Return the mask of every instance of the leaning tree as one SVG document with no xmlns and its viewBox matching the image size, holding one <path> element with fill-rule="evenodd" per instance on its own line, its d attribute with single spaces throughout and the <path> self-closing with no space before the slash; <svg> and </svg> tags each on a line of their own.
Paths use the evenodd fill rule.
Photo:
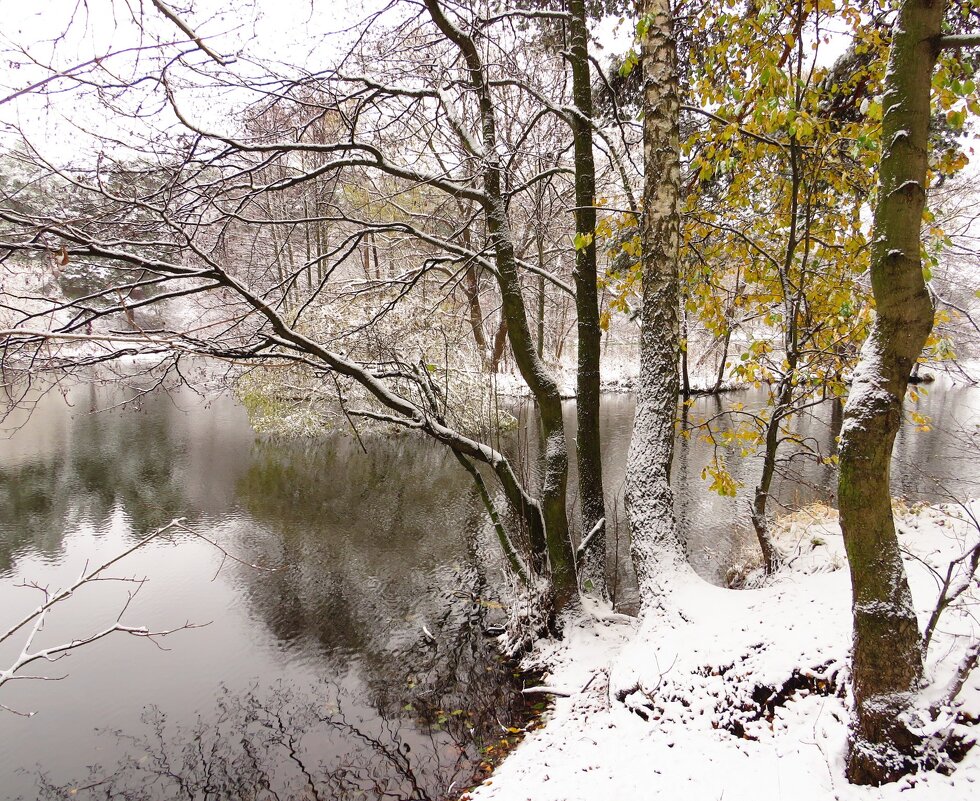
<svg viewBox="0 0 980 801">
<path fill-rule="evenodd" d="M 894 25 L 889 62 L 884 82 L 880 167 L 871 246 L 871 280 L 877 315 L 861 353 L 845 408 L 840 447 L 839 506 L 853 589 L 853 623 L 852 686 L 856 711 L 848 753 L 848 777 L 857 784 L 878 784 L 891 781 L 913 769 L 916 739 L 903 718 L 915 699 L 923 674 L 923 642 L 912 602 L 891 508 L 890 467 L 893 445 L 903 419 L 904 401 L 909 377 L 932 329 L 934 309 L 923 271 L 921 227 L 927 196 L 933 70 L 942 50 L 980 44 L 978 35 L 944 35 L 947 3 L 928 0 L 904 0 Z"/>
</svg>

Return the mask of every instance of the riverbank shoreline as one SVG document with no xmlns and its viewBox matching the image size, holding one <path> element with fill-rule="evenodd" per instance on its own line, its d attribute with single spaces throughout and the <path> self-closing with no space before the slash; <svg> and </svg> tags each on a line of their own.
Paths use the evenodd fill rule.
<svg viewBox="0 0 980 801">
<path fill-rule="evenodd" d="M 847 677 L 850 636 L 850 588 L 836 512 L 823 507 L 785 519 L 779 527 L 780 543 L 789 557 L 785 568 L 753 590 L 729 590 L 709 585 L 691 574 L 677 577 L 667 607 L 630 623 L 586 608 L 566 621 L 564 640 L 543 642 L 535 657 L 548 671 L 543 682 L 557 693 L 545 726 L 529 735 L 483 784 L 461 798 L 471 801 L 599 801 L 630 798 L 673 798 L 772 801 L 779 799 L 925 799 L 943 801 L 974 798 L 980 785 L 980 747 L 969 747 L 980 733 L 980 672 L 974 671 L 954 707 L 933 720 L 926 710 L 949 686 L 968 642 L 980 636 L 976 612 L 980 594 L 976 581 L 957 609 L 948 610 L 934 638 L 927 664 L 927 687 L 922 693 L 922 734 L 938 747 L 941 741 L 957 743 L 939 770 L 924 771 L 882 788 L 853 787 L 843 776 L 848 719 Z M 976 543 L 979 533 L 969 514 L 980 517 L 980 500 L 962 507 L 947 505 L 899 510 L 898 522 L 917 611 L 922 625 L 937 601 L 935 573 Z"/>
</svg>

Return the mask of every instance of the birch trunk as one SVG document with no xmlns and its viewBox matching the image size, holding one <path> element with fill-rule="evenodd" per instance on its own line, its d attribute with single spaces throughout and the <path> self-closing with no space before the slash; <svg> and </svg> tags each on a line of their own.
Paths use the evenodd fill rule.
<svg viewBox="0 0 980 801">
<path fill-rule="evenodd" d="M 645 176 L 642 233 L 642 292 L 640 366 L 634 427 L 627 463 L 625 499 L 632 540 L 631 549 L 644 609 L 648 609 L 659 600 L 665 581 L 684 561 L 677 534 L 669 476 L 672 457 L 679 384 L 679 203 L 680 191 L 679 134 L 679 102 L 676 43 L 674 39 L 672 9 L 669 0 L 644 0 L 640 11 L 646 28 L 642 41 Z"/>
</svg>

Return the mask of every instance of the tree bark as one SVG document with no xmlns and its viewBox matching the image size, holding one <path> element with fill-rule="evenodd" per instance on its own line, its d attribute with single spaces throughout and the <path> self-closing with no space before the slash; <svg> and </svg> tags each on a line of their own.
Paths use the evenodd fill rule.
<svg viewBox="0 0 980 801">
<path fill-rule="evenodd" d="M 772 537 L 768 526 L 767 505 L 775 473 L 777 454 L 780 442 L 780 425 L 792 413 L 793 383 L 798 357 L 795 351 L 788 353 L 788 367 L 779 384 L 771 418 L 766 428 L 765 444 L 762 473 L 754 494 L 751 515 L 753 525 L 763 558 L 763 565 L 766 575 L 772 575 L 778 568 L 782 559 Z"/>
<path fill-rule="evenodd" d="M 679 260 L 680 218 L 679 99 L 676 44 L 670 0 L 643 0 L 640 20 L 647 26 L 642 41 L 645 176 L 642 231 L 642 291 L 640 367 L 633 435 L 627 460 L 625 500 L 632 538 L 631 551 L 645 610 L 659 601 L 661 581 L 682 564 L 683 556 L 677 533 L 669 475 L 672 457 L 679 384 Z"/>
<path fill-rule="evenodd" d="M 593 108 L 585 0 L 569 0 L 570 61 L 573 85 L 573 96 L 576 112 L 572 117 L 572 126 L 575 162 L 575 224 L 581 246 L 577 246 L 574 273 L 578 338 L 576 404 L 577 426 L 576 449 L 581 515 L 581 536 L 589 538 L 580 565 L 580 585 L 584 592 L 601 597 L 606 597 L 605 564 L 605 514 L 600 441 L 600 371 L 601 333 L 597 285 L 595 185 L 592 124 Z"/>
<path fill-rule="evenodd" d="M 485 198 L 483 205 L 489 243 L 494 253 L 502 299 L 502 313 L 516 366 L 539 406 L 544 444 L 544 468 L 540 494 L 540 506 L 544 522 L 551 581 L 556 603 L 559 607 L 572 598 L 577 592 L 574 556 L 569 537 L 566 504 L 568 457 L 559 387 L 538 354 L 532 334 L 518 271 L 514 242 L 508 218 L 503 176 L 505 167 L 498 149 L 496 118 L 487 70 L 474 39 L 457 27 L 445 14 L 438 0 L 423 0 L 435 25 L 458 49 L 464 60 L 470 83 L 478 104 L 482 138 L 482 179 Z"/>
<path fill-rule="evenodd" d="M 916 740 L 899 716 L 909 708 L 922 676 L 921 639 L 898 543 L 890 502 L 890 463 L 894 441 L 902 421 L 904 398 L 911 369 L 922 349 L 933 324 L 933 307 L 923 277 L 920 259 L 920 229 L 926 192 L 931 76 L 938 52 L 936 43 L 945 6 L 944 0 L 904 0 L 895 24 L 883 96 L 882 151 L 872 245 L 871 281 L 878 316 L 864 345 L 844 412 L 840 451 L 839 505 L 853 589 L 853 630 L 852 681 L 855 709 L 847 760 L 847 776 L 853 783 L 877 785 L 898 778 L 913 767 L 910 756 Z"/>
</svg>

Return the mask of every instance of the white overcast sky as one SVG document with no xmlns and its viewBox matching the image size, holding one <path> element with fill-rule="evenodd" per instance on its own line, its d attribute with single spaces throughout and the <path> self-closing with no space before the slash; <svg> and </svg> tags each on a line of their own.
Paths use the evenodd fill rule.
<svg viewBox="0 0 980 801">
<path fill-rule="evenodd" d="M 99 134 L 111 136 L 137 132 L 139 124 L 124 123 L 121 115 L 107 115 L 95 98 L 73 93 L 46 102 L 36 95 L 25 95 L 4 103 L 5 98 L 49 74 L 46 65 L 64 69 L 108 53 L 154 41 L 184 41 L 187 37 L 146 0 L 0 0 L 0 127 L 16 125 L 28 133 L 32 141 L 62 162 L 87 141 L 94 146 Z M 316 70 L 328 67 L 372 13 L 386 6 L 391 0 L 163 0 L 218 53 L 242 56 L 234 70 L 244 77 L 259 72 L 249 65 L 249 59 Z M 609 19 L 592 30 L 596 41 L 621 53 L 631 42 L 631 26 Z M 105 62 L 125 80 L 130 75 L 156 73 L 148 64 L 142 73 L 130 55 L 122 55 Z M 237 105 L 234 98 L 226 97 L 224 102 L 198 101 L 196 112 L 201 119 Z M 832 61 L 846 46 L 847 38 L 839 35 L 821 49 L 820 61 Z M 153 88 L 148 82 L 141 87 L 148 97 Z M 181 102 L 194 102 L 186 95 Z"/>
<path fill-rule="evenodd" d="M 48 66 L 65 69 L 108 54 L 158 41 L 183 42 L 187 37 L 146 0 L 0 0 L 0 124 L 19 126 L 52 157 L 63 161 L 86 140 L 93 140 L 77 128 L 122 136 L 121 120 L 104 115 L 94 97 L 86 99 L 75 92 L 45 100 L 30 93 L 2 103 L 9 96 L 50 75 Z M 249 58 L 314 69 L 329 65 L 331 55 L 348 42 L 367 15 L 384 5 L 383 0 L 168 0 L 167 4 L 217 53 L 242 57 L 236 70 L 247 74 Z M 104 63 L 123 79 L 141 72 L 131 54 L 115 56 Z"/>
</svg>

